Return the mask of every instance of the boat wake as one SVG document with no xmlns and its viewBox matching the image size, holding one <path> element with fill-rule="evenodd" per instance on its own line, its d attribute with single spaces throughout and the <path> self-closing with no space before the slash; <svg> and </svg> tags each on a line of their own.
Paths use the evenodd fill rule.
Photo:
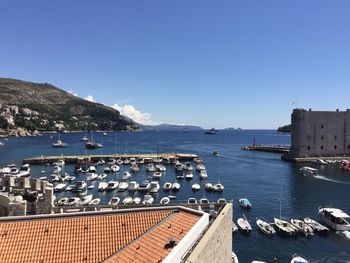
<svg viewBox="0 0 350 263">
<path fill-rule="evenodd" d="M 350 184 L 350 182 L 343 181 L 331 179 L 321 175 L 318 175 L 313 177 L 320 180 L 330 181 L 331 182 L 345 184 Z"/>
</svg>

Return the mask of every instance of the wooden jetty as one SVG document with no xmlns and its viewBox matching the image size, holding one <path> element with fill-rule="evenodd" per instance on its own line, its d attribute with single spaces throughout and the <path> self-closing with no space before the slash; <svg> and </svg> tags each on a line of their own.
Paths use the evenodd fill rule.
<svg viewBox="0 0 350 263">
<path fill-rule="evenodd" d="M 244 150 L 255 151 L 259 151 L 277 153 L 288 153 L 290 149 L 290 146 L 286 145 L 266 145 L 256 144 L 252 144 L 241 148 Z"/>
<path fill-rule="evenodd" d="M 153 158 L 162 158 L 177 159 L 185 161 L 186 160 L 191 161 L 199 156 L 195 154 L 187 153 L 161 153 L 157 154 L 155 153 L 153 154 L 114 154 L 92 155 L 74 155 L 46 156 L 42 155 L 37 157 L 27 158 L 23 160 L 23 164 L 43 164 L 55 162 L 59 160 L 63 160 L 69 164 L 76 163 L 85 160 L 89 162 L 96 162 L 102 159 L 106 161 L 111 158 L 118 159 L 128 159 L 132 158 L 139 159 L 149 160 L 151 163 Z"/>
</svg>

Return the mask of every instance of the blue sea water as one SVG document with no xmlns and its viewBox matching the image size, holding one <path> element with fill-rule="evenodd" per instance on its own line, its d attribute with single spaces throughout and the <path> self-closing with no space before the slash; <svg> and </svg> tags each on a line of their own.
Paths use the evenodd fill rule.
<svg viewBox="0 0 350 263">
<path fill-rule="evenodd" d="M 277 235 L 268 237 L 260 233 L 255 224 L 257 216 L 271 222 L 274 216 L 280 216 L 280 199 L 282 216 L 288 218 L 302 218 L 308 216 L 318 220 L 317 208 L 321 205 L 331 205 L 342 209 L 346 212 L 350 212 L 350 173 L 342 171 L 338 165 L 321 166 L 314 164 L 308 164 L 321 170 L 319 178 L 302 176 L 298 171 L 302 164 L 287 163 L 282 161 L 279 154 L 247 151 L 242 151 L 241 147 L 251 143 L 255 137 L 256 143 L 267 144 L 290 144 L 290 136 L 286 134 L 280 134 L 270 130 L 245 130 L 243 131 L 221 131 L 214 135 L 206 135 L 200 131 L 194 131 L 189 133 L 177 132 L 155 132 L 151 131 L 130 133 L 125 132 L 109 133 L 106 137 L 99 133 L 94 133 L 95 140 L 102 143 L 105 147 L 95 150 L 88 150 L 88 154 L 126 153 L 157 153 L 159 148 L 160 152 L 181 152 L 198 154 L 205 162 L 210 182 L 216 182 L 221 181 L 225 187 L 224 193 L 209 193 L 204 190 L 204 183 L 195 176 L 192 182 L 182 181 L 180 190 L 177 194 L 177 200 L 186 200 L 190 197 L 206 197 L 211 200 L 216 200 L 221 197 L 232 200 L 234 204 L 234 216 L 235 220 L 244 213 L 251 222 L 254 231 L 248 235 L 235 232 L 233 240 L 233 247 L 240 261 L 244 263 L 254 260 L 263 260 L 267 262 L 288 262 L 293 254 L 297 253 L 303 255 L 311 262 L 350 262 L 350 233 L 340 233 L 332 232 L 326 236 L 320 236 L 316 235 L 310 238 L 306 238 L 300 235 L 296 237 L 288 238 Z M 0 146 L 0 166 L 12 163 L 21 165 L 23 158 L 44 155 L 64 155 L 85 154 L 85 149 L 83 144 L 80 140 L 83 134 L 79 133 L 61 134 L 61 139 L 69 144 L 69 148 L 59 149 L 54 149 L 50 147 L 56 136 L 45 135 L 40 137 L 10 138 L 6 141 L 4 146 Z M 173 167 L 168 165 L 166 173 L 160 181 L 161 186 L 165 181 L 175 181 L 175 173 Z M 238 204 L 238 199 L 244 197 L 249 198 L 254 207 L 249 211 L 241 209 Z M 88 191 L 102 199 L 102 203 L 107 203 L 114 193 L 109 192 L 99 193 L 95 189 Z M 32 166 L 33 177 L 39 177 L 44 176 L 39 172 L 43 169 L 47 170 L 46 176 L 50 174 L 52 167 Z M 138 181 L 147 178 L 144 168 L 132 178 Z M 191 189 L 191 185 L 195 182 L 202 184 L 202 189 L 194 193 Z M 107 180 L 120 177 L 121 172 L 128 168 L 123 166 L 118 175 L 110 174 Z M 161 190 L 155 200 L 159 201 L 162 196 L 169 195 Z M 74 193 L 59 193 L 56 198 L 72 195 Z M 74 167 L 67 165 L 64 170 L 71 172 Z M 218 150 L 221 154 L 216 157 L 212 154 L 214 150 Z M 120 193 L 120 197 L 125 197 L 128 193 Z M 84 179 L 85 175 L 81 174 L 79 178 Z M 98 182 L 92 182 L 97 188 Z"/>
</svg>

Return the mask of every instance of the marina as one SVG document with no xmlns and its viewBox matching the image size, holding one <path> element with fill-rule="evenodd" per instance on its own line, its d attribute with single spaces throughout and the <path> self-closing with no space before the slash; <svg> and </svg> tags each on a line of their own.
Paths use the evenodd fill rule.
<svg viewBox="0 0 350 263">
<path fill-rule="evenodd" d="M 84 142 L 80 143 L 81 134 L 63 134 L 62 139 L 70 144 L 68 148 L 56 149 L 48 147 L 50 140 L 47 136 L 32 138 L 10 138 L 1 150 L 9 153 L 1 162 L 1 167 L 13 163 L 19 169 L 24 161 L 35 156 L 50 156 L 50 166 L 40 162 L 29 166 L 31 177 L 44 177 L 49 178 L 55 167 L 51 164 L 62 159 L 65 164 L 59 167 L 62 177 L 66 173 L 77 178 L 71 182 L 66 181 L 66 188 L 78 181 L 86 181 L 86 190 L 78 192 L 66 191 L 55 191 L 56 202 L 63 198 L 62 205 L 55 206 L 55 213 L 73 213 L 79 211 L 93 211 L 116 210 L 125 207 L 156 207 L 166 203 L 169 206 L 183 203 L 204 209 L 211 205 L 219 206 L 221 202 L 232 202 L 234 206 L 234 222 L 244 214 L 252 229 L 248 235 L 240 230 L 233 234 L 233 248 L 240 262 L 250 262 L 255 259 L 271 262 L 271 258 L 288 259 L 295 253 L 303 255 L 310 260 L 327 259 L 327 253 L 313 253 L 314 245 L 331 247 L 339 259 L 347 256 L 340 253 L 349 245 L 346 237 L 333 231 L 326 235 L 315 234 L 306 239 L 305 234 L 297 234 L 290 237 L 279 233 L 268 235 L 264 234 L 255 222 L 259 218 L 277 230 L 273 218 L 279 214 L 279 206 L 281 181 L 283 185 L 283 200 L 282 213 L 288 220 L 308 217 L 316 228 L 316 222 L 324 224 L 318 214 L 318 209 L 320 205 L 333 203 L 334 207 L 338 207 L 349 213 L 347 203 L 348 197 L 340 194 L 348 188 L 348 172 L 340 168 L 340 163 L 325 165 L 314 163 L 307 165 L 319 169 L 319 175 L 331 180 L 345 182 L 337 183 L 312 176 L 301 176 L 299 169 L 303 167 L 298 164 L 282 162 L 279 154 L 249 151 L 241 151 L 241 145 L 249 141 L 252 134 L 268 144 L 272 142 L 288 143 L 288 136 L 264 131 L 253 131 L 241 132 L 237 135 L 219 131 L 215 136 L 207 136 L 202 141 L 200 132 L 196 133 L 165 132 L 161 133 L 160 148 L 168 152 L 185 153 L 187 157 L 178 162 L 188 167 L 193 176 L 191 180 L 186 180 L 186 170 L 175 167 L 176 163 L 167 163 L 169 155 L 164 154 L 164 163 L 158 163 L 161 154 L 155 153 L 158 142 L 157 134 L 151 132 L 133 133 L 119 133 L 119 152 L 124 141 L 128 140 L 128 154 L 124 153 L 115 154 L 114 140 L 111 135 L 105 138 L 102 149 L 88 151 L 86 156 Z M 94 165 L 97 176 L 107 174 L 90 181 L 86 180 L 88 174 L 84 173 L 85 165 L 81 167 L 84 172 L 74 173 L 75 163 L 67 158 L 61 158 L 66 156 L 85 157 L 90 155 L 97 157 L 88 163 L 88 168 Z M 127 170 L 132 175 L 127 179 L 128 189 L 121 191 L 111 184 L 111 190 L 99 190 L 99 184 L 104 182 L 108 184 L 114 181 L 120 183 L 123 175 Z M 142 162 L 140 156 L 151 158 L 156 157 L 156 162 L 139 164 L 139 172 L 131 172 L 132 157 Z M 208 179 L 201 179 L 195 158 L 203 159 Z M 245 197 L 254 205 L 251 209 L 240 207 L 239 199 Z M 163 165 L 166 169 L 158 179 L 154 179 L 152 174 L 156 172 L 156 165 Z M 159 187 L 158 192 L 150 194 L 148 186 L 152 181 L 158 181 Z M 284 251 L 267 253 L 269 246 L 283 246 Z M 118 172 L 105 172 L 105 168 L 110 167 L 116 164 L 119 168 Z M 201 188 L 197 191 L 191 190 L 194 184 L 199 184 Z M 82 205 L 84 196 L 88 196 L 89 203 Z M 9 152 L 11 145 L 18 147 L 13 153 Z M 36 147 L 26 151 L 25 144 L 29 147 L 34 143 Z M 63 201 L 71 199 L 72 206 L 66 205 Z M 212 154 L 215 149 L 221 153 L 216 157 Z M 213 191 L 215 184 L 217 190 L 221 189 L 219 182 L 223 187 L 222 191 Z M 123 164 L 117 164 L 119 157 L 123 160 Z M 318 192 L 311 190 L 317 185 Z M 258 247 L 254 247 L 250 244 L 259 243 Z M 106 156 L 100 164 L 101 155 Z M 264 192 L 259 188 L 264 183 Z M 331 191 L 337 191 L 339 195 L 334 195 Z M 128 159 L 129 163 L 124 164 L 124 159 Z M 102 150 L 106 154 L 99 154 Z M 138 184 L 138 190 L 134 190 Z M 98 134 L 95 139 L 99 140 Z"/>
</svg>

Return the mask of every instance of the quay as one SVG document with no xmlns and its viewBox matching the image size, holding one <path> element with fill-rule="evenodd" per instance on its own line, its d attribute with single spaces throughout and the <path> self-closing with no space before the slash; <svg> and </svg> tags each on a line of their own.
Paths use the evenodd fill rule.
<svg viewBox="0 0 350 263">
<path fill-rule="evenodd" d="M 277 153 L 288 153 L 290 150 L 290 146 L 286 145 L 267 145 L 257 144 L 253 144 L 251 145 L 245 146 L 241 148 L 242 150 L 255 151 L 259 151 Z"/>
<path fill-rule="evenodd" d="M 96 162 L 102 159 L 106 161 L 112 158 L 119 159 L 128 159 L 132 158 L 139 159 L 144 159 L 146 163 L 148 162 L 152 162 L 154 158 L 161 158 L 176 159 L 184 161 L 192 161 L 199 156 L 195 154 L 187 153 L 163 153 L 155 154 L 157 153 L 149 154 L 114 154 L 90 155 L 72 155 L 64 156 L 66 155 L 52 156 L 46 156 L 42 155 L 37 157 L 27 158 L 23 160 L 23 164 L 43 164 L 55 162 L 59 160 L 64 160 L 68 164 L 73 164 L 83 160 L 86 160 L 90 162 Z"/>
</svg>

